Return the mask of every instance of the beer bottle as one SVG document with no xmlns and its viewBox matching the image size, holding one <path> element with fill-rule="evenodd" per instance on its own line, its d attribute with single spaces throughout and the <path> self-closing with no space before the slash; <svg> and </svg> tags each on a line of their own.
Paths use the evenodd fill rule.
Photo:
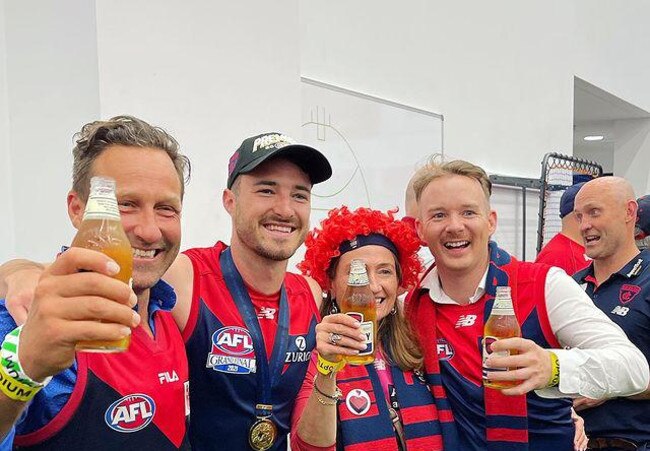
<svg viewBox="0 0 650 451">
<path fill-rule="evenodd" d="M 511 291 L 509 286 L 500 286 L 496 288 L 496 295 L 490 316 L 486 322 L 484 327 L 483 346 L 483 380 L 484 386 L 497 389 L 501 389 L 511 387 L 519 384 L 519 381 L 491 381 L 487 379 L 487 371 L 501 371 L 514 370 L 517 368 L 485 368 L 485 361 L 490 354 L 501 357 L 517 353 L 514 351 L 506 351 L 493 352 L 491 348 L 492 344 L 497 340 L 514 337 L 521 337 L 521 330 L 515 315 L 511 295 Z"/>
<path fill-rule="evenodd" d="M 365 264 L 362 260 L 352 260 L 348 280 L 348 285 L 344 294 L 339 303 L 342 312 L 351 316 L 361 323 L 361 332 L 366 335 L 366 349 L 361 351 L 357 356 L 346 356 L 347 363 L 354 365 L 365 365 L 373 362 L 374 360 L 377 327 L 376 318 L 376 306 L 375 297 L 369 285 L 369 280 Z"/>
<path fill-rule="evenodd" d="M 131 285 L 133 262 L 132 248 L 122 226 L 115 191 L 115 180 L 104 177 L 92 177 L 89 197 L 87 201 L 82 222 L 74 239 L 71 246 L 95 250 L 103 253 L 113 259 L 120 266 L 120 272 L 113 277 L 127 284 Z M 122 339 L 113 341 L 84 341 L 77 343 L 76 349 L 80 351 L 95 352 L 121 352 L 127 350 L 130 343 L 130 334 Z"/>
</svg>

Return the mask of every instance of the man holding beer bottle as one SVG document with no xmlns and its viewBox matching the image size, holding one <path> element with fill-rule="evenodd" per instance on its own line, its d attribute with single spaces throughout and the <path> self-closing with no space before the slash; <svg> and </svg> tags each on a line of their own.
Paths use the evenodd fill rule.
<svg viewBox="0 0 650 451">
<path fill-rule="evenodd" d="M 189 161 L 179 153 L 177 142 L 164 131 L 134 117 L 120 116 L 110 120 L 89 123 L 79 132 L 74 150 L 73 187 L 68 196 L 68 212 L 74 226 L 80 228 L 89 199 L 91 176 L 109 177 L 116 182 L 118 211 L 111 212 L 119 221 L 120 213 L 124 231 L 133 249 L 132 291 L 127 284 L 112 277 L 130 265 L 130 261 L 116 261 L 99 252 L 81 248 L 80 236 L 40 276 L 25 325 L 7 336 L 2 346 L 0 413 L 0 433 L 4 436 L 3 449 L 9 449 L 12 443 L 22 449 L 83 449 L 104 450 L 127 449 L 189 449 L 186 427 L 188 408 L 188 371 L 182 338 L 169 312 L 176 302 L 172 289 L 159 279 L 178 255 L 180 243 L 180 217 L 185 177 L 189 172 Z M 75 348 L 84 341 L 87 348 L 101 342 L 123 341 L 130 336 L 132 341 L 127 351 L 115 354 L 75 353 Z M 0 310 L 0 326 L 3 336 L 16 326 L 2 303 Z M 101 238 L 114 243 L 117 236 Z M 110 203 L 109 194 L 103 194 L 103 201 Z"/>
<path fill-rule="evenodd" d="M 561 270 L 544 265 L 518 261 L 489 240 L 497 225 L 496 212 L 490 209 L 491 185 L 487 174 L 479 167 L 465 161 L 437 162 L 433 160 L 418 173 L 414 185 L 419 211 L 416 224 L 420 237 L 427 242 L 437 263 L 409 298 L 407 308 L 424 350 L 426 378 L 433 390 L 448 397 L 460 434 L 461 450 L 549 450 L 570 450 L 574 448 L 574 429 L 571 419 L 571 401 L 565 397 L 579 395 L 597 398 L 629 395 L 646 389 L 649 378 L 647 362 L 637 348 L 632 345 L 619 328 L 597 309 L 575 282 Z M 522 337 L 502 339 L 489 343 L 491 354 L 484 362 L 488 382 L 517 381 L 515 387 L 499 390 L 486 387 L 482 373 L 482 338 L 498 287 L 511 287 L 512 301 Z"/>
</svg>

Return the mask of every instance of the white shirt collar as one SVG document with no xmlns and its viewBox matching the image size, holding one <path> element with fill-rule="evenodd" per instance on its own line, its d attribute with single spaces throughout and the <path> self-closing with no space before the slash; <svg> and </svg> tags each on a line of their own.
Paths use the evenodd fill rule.
<svg viewBox="0 0 650 451">
<path fill-rule="evenodd" d="M 434 267 L 425 278 L 422 282 L 422 287 L 429 289 L 429 295 L 433 302 L 440 304 L 459 304 L 459 303 L 447 295 L 442 288 L 438 274 L 437 267 Z M 469 298 L 469 303 L 472 304 L 478 301 L 482 297 L 485 292 L 486 281 L 489 265 L 488 265 L 483 276 L 478 285 L 474 293 L 474 295 Z"/>
</svg>

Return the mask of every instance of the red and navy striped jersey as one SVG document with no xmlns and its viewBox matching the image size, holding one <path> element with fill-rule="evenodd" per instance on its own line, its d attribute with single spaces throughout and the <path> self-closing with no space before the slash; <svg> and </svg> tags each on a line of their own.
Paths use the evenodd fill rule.
<svg viewBox="0 0 650 451">
<path fill-rule="evenodd" d="M 185 252 L 192 262 L 194 271 L 194 281 L 192 305 L 187 325 L 183 332 L 190 367 L 192 420 L 190 427 L 190 440 L 194 450 L 220 449 L 239 450 L 249 449 L 248 438 L 249 427 L 256 421 L 255 411 L 257 380 L 255 355 L 252 339 L 226 286 L 219 264 L 220 253 L 227 248 L 222 242 L 213 247 L 191 249 Z M 290 427 L 290 418 L 295 398 L 305 376 L 315 342 L 315 327 L 319 319 L 318 313 L 309 284 L 302 276 L 287 273 L 284 282 L 288 297 L 289 313 L 289 342 L 284 354 L 285 363 L 281 379 L 272 389 L 273 407 L 273 420 L 277 426 L 279 435 L 273 449 L 286 449 L 286 436 Z M 279 296 L 263 296 L 247 287 L 256 310 L 268 355 L 271 356 L 277 327 Z"/>
<path fill-rule="evenodd" d="M 150 337 L 141 326 L 134 329 L 128 351 L 116 354 L 78 353 L 76 357 L 77 369 L 76 382 L 69 398 L 63 407 L 54 418 L 42 427 L 25 435 L 16 435 L 14 442 L 18 449 L 60 450 L 71 449 L 114 450 L 118 449 L 161 450 L 190 449 L 187 434 L 187 416 L 189 412 L 189 388 L 187 363 L 182 338 L 174 320 L 169 312 L 159 311 L 154 316 L 155 338 Z"/>
</svg>

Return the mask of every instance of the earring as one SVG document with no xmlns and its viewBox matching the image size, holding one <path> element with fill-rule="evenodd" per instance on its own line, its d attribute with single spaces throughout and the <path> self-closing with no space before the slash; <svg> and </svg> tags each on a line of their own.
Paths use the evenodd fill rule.
<svg viewBox="0 0 650 451">
<path fill-rule="evenodd" d="M 397 311 L 397 307 L 395 306 L 391 309 L 390 314 L 392 315 L 396 315 Z"/>
</svg>

